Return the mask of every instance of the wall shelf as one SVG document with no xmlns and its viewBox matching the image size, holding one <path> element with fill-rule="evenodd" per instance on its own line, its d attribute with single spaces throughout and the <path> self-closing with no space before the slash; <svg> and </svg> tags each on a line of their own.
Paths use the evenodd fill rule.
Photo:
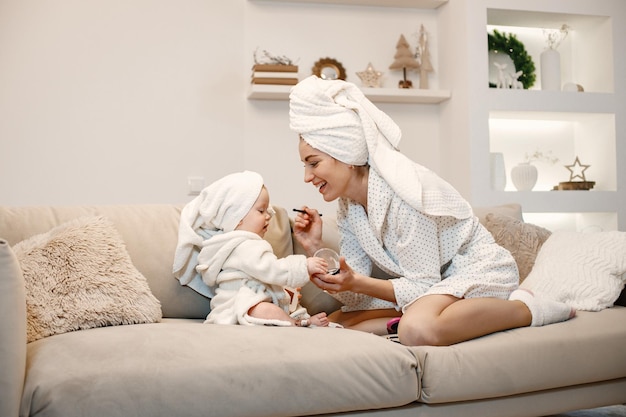
<svg viewBox="0 0 626 417">
<path fill-rule="evenodd" d="M 394 7 L 424 9 L 435 9 L 446 3 L 449 0 L 281 0 L 282 2 L 303 3 L 341 4 L 342 5 L 367 6 Z M 254 0 L 258 2 L 263 0 Z"/>
<path fill-rule="evenodd" d="M 363 93 L 373 102 L 382 103 L 403 103 L 426 104 L 437 104 L 447 100 L 451 97 L 450 91 L 446 90 L 434 90 L 387 88 L 362 88 Z M 248 99 L 257 100 L 288 100 L 290 90 L 292 86 L 277 85 L 251 84 L 248 91 Z"/>
<path fill-rule="evenodd" d="M 450 160 L 450 169 L 443 173 L 475 206 L 486 206 L 515 202 L 521 204 L 524 213 L 533 214 L 532 222 L 553 230 L 626 230 L 626 202 L 623 191 L 626 180 L 626 173 L 622 165 L 625 158 L 624 90 L 618 74 L 624 74 L 624 59 L 620 49 L 620 40 L 625 38 L 624 9 L 622 0 L 597 0 L 593 2 L 551 0 L 520 2 L 516 0 L 474 0 L 471 9 L 462 9 L 452 1 L 441 9 L 439 33 L 447 36 L 442 55 L 441 73 L 446 85 L 454 86 L 455 97 L 448 106 L 441 106 L 442 135 L 451 138 L 442 151 Z M 527 90 L 489 88 L 487 81 L 491 79 L 493 67 L 485 40 L 485 32 L 495 30 L 516 35 L 534 61 L 537 79 L 534 86 Z M 541 90 L 541 53 L 546 47 L 545 29 L 558 29 L 565 23 L 570 26 L 571 34 L 560 44 L 561 62 L 561 84 L 574 83 L 583 86 L 584 92 Z M 536 151 L 559 159 L 555 162 L 537 160 L 538 180 L 532 191 L 516 191 L 511 179 L 510 170 Z M 552 191 L 553 187 L 571 178 L 567 166 L 577 158 L 590 168 L 585 173 L 587 180 L 596 182 L 591 191 Z M 502 190 L 502 181 L 494 182 L 493 153 L 502 154 L 507 181 Z M 480 54 L 464 56 L 464 51 L 486 45 Z M 456 39 L 465 39 L 464 43 L 456 44 Z M 453 149 L 464 150 L 454 155 Z"/>
<path fill-rule="evenodd" d="M 550 112 L 607 113 L 615 112 L 616 108 L 616 95 L 611 93 L 575 92 L 543 91 L 539 90 L 511 90 L 490 88 L 487 96 L 489 108 L 493 110 L 501 110 L 527 112 Z"/>
<path fill-rule="evenodd" d="M 491 193 L 490 198 L 484 202 L 488 205 L 493 205 L 506 204 L 512 201 L 523 201 L 523 208 L 524 212 L 543 212 L 566 213 L 572 212 L 572 207 L 576 207 L 575 212 L 579 213 L 594 212 L 616 212 L 619 207 L 619 197 L 616 191 L 598 191 L 592 190 L 590 191 L 501 191 Z"/>
</svg>

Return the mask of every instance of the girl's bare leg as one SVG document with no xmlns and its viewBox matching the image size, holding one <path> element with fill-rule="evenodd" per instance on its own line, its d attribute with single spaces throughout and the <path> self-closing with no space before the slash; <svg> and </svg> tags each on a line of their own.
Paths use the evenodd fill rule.
<svg viewBox="0 0 626 417">
<path fill-rule="evenodd" d="M 286 321 L 292 323 L 292 325 L 297 326 L 302 325 L 301 320 L 294 319 L 290 316 L 280 307 L 270 302 L 262 302 L 249 309 L 248 314 L 253 317 L 261 319 L 276 320 Z M 329 321 L 324 312 L 309 317 L 307 326 L 311 324 L 322 327 L 329 325 Z"/>
<path fill-rule="evenodd" d="M 428 295 L 417 300 L 407 309 L 398 326 L 398 332 L 400 343 L 407 345 L 432 345 L 437 346 L 448 345 L 472 339 L 499 331 L 530 325 L 532 318 L 530 310 L 522 301 L 514 300 L 505 300 L 494 298 L 480 298 L 460 299 L 450 295 Z"/>
<path fill-rule="evenodd" d="M 325 312 L 320 312 L 320 313 L 313 315 L 308 319 L 311 325 L 314 325 L 320 327 L 324 327 L 329 326 L 329 320 Z"/>
</svg>

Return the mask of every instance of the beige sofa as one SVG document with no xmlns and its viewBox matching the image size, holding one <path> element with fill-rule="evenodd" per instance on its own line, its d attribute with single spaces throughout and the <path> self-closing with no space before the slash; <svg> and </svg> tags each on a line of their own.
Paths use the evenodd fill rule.
<svg viewBox="0 0 626 417">
<path fill-rule="evenodd" d="M 312 415 L 389 416 L 536 416 L 626 402 L 626 308 L 617 306 L 597 312 L 580 312 L 573 320 L 540 328 L 523 328 L 494 334 L 448 347 L 406 347 L 375 335 L 343 329 L 227 326 L 202 324 L 209 310 L 209 300 L 181 285 L 172 277 L 171 268 L 181 206 L 168 205 L 130 205 L 124 206 L 34 207 L 0 207 L 0 334 L 0 416 L 95 417 L 170 416 L 289 416 Z M 151 292 L 160 303 L 162 319 L 157 318 L 154 323 L 108 326 L 57 334 L 26 343 L 27 315 L 24 303 L 28 293 L 13 249 L 19 242 L 80 217 L 100 215 L 110 220 L 121 236 L 132 262 L 147 280 Z M 287 212 L 279 207 L 267 237 L 281 257 L 294 252 Z M 309 284 L 304 289 L 302 302 L 311 312 L 336 309 L 338 304 Z M 324 234 L 327 245 L 337 247 L 337 233 L 328 214 Z"/>
</svg>

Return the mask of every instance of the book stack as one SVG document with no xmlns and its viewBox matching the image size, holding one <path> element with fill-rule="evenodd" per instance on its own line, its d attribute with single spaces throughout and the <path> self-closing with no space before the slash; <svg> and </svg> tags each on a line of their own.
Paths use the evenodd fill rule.
<svg viewBox="0 0 626 417">
<path fill-rule="evenodd" d="M 255 64 L 252 69 L 253 70 L 252 75 L 251 83 L 256 84 L 290 85 L 294 85 L 298 83 L 298 65 L 270 64 Z"/>
</svg>

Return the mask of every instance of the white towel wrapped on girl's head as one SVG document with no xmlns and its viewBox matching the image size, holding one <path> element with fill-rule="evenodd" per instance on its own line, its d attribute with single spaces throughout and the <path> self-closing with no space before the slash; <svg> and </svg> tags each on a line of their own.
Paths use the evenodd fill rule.
<svg viewBox="0 0 626 417">
<path fill-rule="evenodd" d="M 225 176 L 204 188 L 199 195 L 187 204 L 182 211 L 179 225 L 178 240 L 173 265 L 173 273 L 182 285 L 186 285 L 198 292 L 208 297 L 213 297 L 213 291 L 204 283 L 200 274 L 196 271 L 197 257 L 202 247 L 202 242 L 215 234 L 233 231 L 250 210 L 261 192 L 263 185 L 263 179 L 260 174 L 250 171 L 244 171 Z"/>
</svg>

